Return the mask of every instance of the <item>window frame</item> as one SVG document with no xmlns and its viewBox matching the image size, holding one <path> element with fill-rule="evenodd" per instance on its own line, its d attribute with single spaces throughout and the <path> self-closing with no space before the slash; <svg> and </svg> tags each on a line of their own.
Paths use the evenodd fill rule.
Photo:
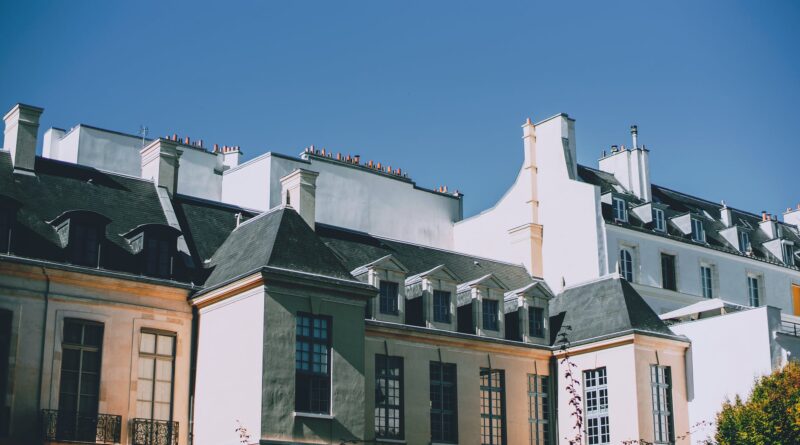
<svg viewBox="0 0 800 445">
<path fill-rule="evenodd" d="M 761 297 L 762 283 L 761 284 L 762 277 L 758 275 L 754 274 L 747 274 L 748 303 L 752 307 L 758 307 L 762 306 L 763 302 Z"/>
<path fill-rule="evenodd" d="M 430 388 L 429 393 L 430 403 L 431 433 L 431 442 L 440 443 L 458 444 L 458 390 L 457 365 L 453 363 L 446 363 L 439 361 L 431 361 L 429 365 L 429 376 Z M 435 408 L 434 393 L 435 388 L 440 397 L 439 404 L 440 408 Z M 450 430 L 445 430 L 445 416 L 451 416 Z M 438 423 L 440 427 L 438 430 L 440 434 L 439 438 L 434 436 L 437 429 L 433 426 Z M 452 381 L 444 380 L 447 373 L 453 377 Z M 434 369 L 438 371 L 439 379 L 434 379 Z M 444 409 L 445 401 L 453 409 Z M 446 400 L 448 394 L 452 399 Z"/>
<path fill-rule="evenodd" d="M 550 376 L 534 374 L 528 374 L 528 404 L 530 431 L 530 445 L 549 445 L 552 441 L 550 426 L 550 418 L 552 410 L 549 404 L 550 402 Z"/>
<path fill-rule="evenodd" d="M 149 358 L 153 359 L 153 376 L 152 380 L 153 384 L 150 403 L 150 418 L 143 417 L 139 414 L 138 407 L 139 402 L 149 402 L 139 400 L 137 391 L 137 400 L 136 417 L 142 419 L 153 420 L 172 421 L 174 417 L 175 370 L 177 346 L 177 333 L 173 332 L 149 328 L 141 328 L 139 337 L 138 358 Z M 168 358 L 171 364 L 169 412 L 169 419 L 155 419 L 155 397 L 157 377 L 157 362 L 159 359 L 164 360 Z M 171 354 L 167 355 L 158 353 L 158 336 L 172 338 L 172 349 Z M 141 350 L 142 346 L 142 338 L 144 334 L 155 335 L 155 349 L 153 353 L 144 352 Z M 137 387 L 141 376 L 137 374 Z"/>
<path fill-rule="evenodd" d="M 677 256 L 666 252 L 661 252 L 660 254 L 661 264 L 662 288 L 668 290 L 677 291 Z M 671 264 L 671 271 L 666 267 Z"/>
<path fill-rule="evenodd" d="M 587 445 L 603 445 L 610 444 L 610 423 L 609 408 L 608 375 L 606 367 L 597 368 L 583 371 L 584 412 L 585 418 L 584 431 L 586 435 L 586 441 Z M 591 426 L 594 420 L 595 426 Z M 595 429 L 596 433 L 591 430 Z"/>
<path fill-rule="evenodd" d="M 295 331 L 295 412 L 302 413 L 329 415 L 332 410 L 332 344 L 333 330 L 332 317 L 325 315 L 317 315 L 301 311 L 296 313 Z M 325 347 L 326 369 L 324 373 L 313 371 L 314 363 L 315 345 L 321 345 Z M 315 325 L 316 320 L 326 322 L 326 339 L 314 338 Z M 327 394 L 327 403 L 325 409 L 318 408 L 314 409 L 315 404 L 319 407 L 322 399 L 314 400 L 315 392 L 321 395 L 321 386 L 314 387 L 323 383 L 327 386 L 324 389 Z M 306 383 L 308 395 L 307 405 L 301 406 L 300 393 L 299 389 L 302 383 Z M 302 335 L 298 332 L 301 331 L 300 320 L 304 317 L 309 319 L 308 329 L 309 335 Z M 303 363 L 302 352 L 307 352 L 309 356 L 307 360 L 309 369 L 298 369 L 298 362 Z M 306 351 L 299 350 L 301 342 L 306 342 L 310 345 Z"/>
<path fill-rule="evenodd" d="M 612 205 L 615 222 L 628 222 L 627 208 L 627 204 L 625 200 L 621 198 L 617 197 L 612 197 Z"/>
<path fill-rule="evenodd" d="M 652 207 L 652 217 L 654 224 L 654 230 L 662 233 L 666 233 L 666 223 L 665 214 L 663 210 L 658 208 Z"/>
<path fill-rule="evenodd" d="M 714 269 L 712 265 L 704 263 L 701 263 L 700 268 L 700 276 L 701 292 L 703 297 L 709 299 L 714 298 Z"/>
<path fill-rule="evenodd" d="M 64 420 L 57 424 L 56 436 L 57 440 L 74 440 L 79 441 L 90 440 L 94 441 L 96 430 L 89 422 L 96 421 L 96 417 L 99 413 L 100 391 L 101 386 L 105 327 L 104 323 L 93 320 L 74 318 L 65 318 L 61 326 L 61 352 L 62 356 L 59 374 L 58 405 L 59 417 Z M 74 407 L 64 407 L 66 395 L 71 395 L 65 391 L 65 372 L 76 373 Z M 86 328 L 90 326 L 99 329 L 99 343 L 95 345 L 86 343 Z M 66 369 L 66 350 L 78 351 L 77 369 Z M 96 376 L 95 394 L 87 394 L 83 382 L 85 375 L 92 374 Z M 80 335 L 81 339 L 77 342 L 70 341 L 67 334 L 68 326 L 73 324 L 80 326 Z M 84 371 L 86 353 L 96 354 L 96 371 Z M 87 411 L 80 409 L 83 396 L 93 397 L 93 408 Z"/>
<path fill-rule="evenodd" d="M 751 245 L 749 232 L 748 232 L 740 228 L 738 229 L 739 251 L 742 253 L 747 253 Z"/>
<path fill-rule="evenodd" d="M 481 411 L 480 415 L 481 421 L 481 445 L 506 445 L 507 441 L 507 420 L 505 386 L 505 371 L 501 369 L 485 368 L 480 368 L 480 403 Z M 495 406 L 492 402 L 499 402 L 499 414 L 495 414 Z M 500 430 L 499 435 L 495 432 L 498 427 Z M 488 414 L 483 411 L 488 407 Z M 493 421 L 499 419 L 499 424 Z M 499 442 L 494 440 L 499 436 Z"/>
<path fill-rule="evenodd" d="M 375 437 L 383 439 L 403 440 L 405 423 L 404 418 L 404 364 L 403 357 L 397 356 L 391 356 L 384 354 L 375 354 L 375 394 L 374 421 Z M 390 388 L 389 381 L 397 381 L 398 401 L 397 405 L 386 404 L 380 405 L 378 400 L 379 382 L 382 378 L 385 388 Z M 382 416 L 384 421 L 385 429 L 389 430 L 390 411 L 394 409 L 398 411 L 398 433 L 394 435 L 379 432 L 378 421 L 379 418 L 378 411 L 381 406 L 384 410 L 385 416 Z M 396 369 L 399 371 L 396 377 L 390 376 L 387 372 L 392 361 L 396 361 Z M 384 374 L 381 374 L 381 369 L 379 363 L 383 365 Z M 388 400 L 390 396 L 384 396 Z"/>
<path fill-rule="evenodd" d="M 784 265 L 785 264 L 788 266 L 795 266 L 794 255 L 794 245 L 788 242 L 782 242 L 781 247 Z"/>
<path fill-rule="evenodd" d="M 439 323 L 452 323 L 452 313 L 451 309 L 452 295 L 451 291 L 439 290 L 433 290 L 433 321 Z M 442 305 L 440 299 L 446 295 L 446 304 Z M 442 311 L 444 311 L 444 316 L 442 316 Z"/>
<path fill-rule="evenodd" d="M 498 314 L 500 306 L 498 300 L 487 298 L 483 298 L 481 301 L 481 313 L 482 329 L 487 331 L 500 332 L 500 323 Z M 487 310 L 487 306 L 494 306 L 493 310 Z M 487 321 L 490 321 L 489 325 L 487 327 Z"/>
<path fill-rule="evenodd" d="M 144 231 L 143 237 L 142 260 L 142 270 L 145 275 L 161 278 L 171 278 L 174 274 L 174 266 L 176 247 L 176 241 L 173 236 L 166 234 L 160 234 L 153 230 Z M 154 250 L 150 243 L 156 243 L 156 249 Z M 161 269 L 166 261 L 166 271 Z M 162 247 L 166 247 L 166 252 L 162 251 Z"/>
<path fill-rule="evenodd" d="M 668 366 L 663 366 L 656 364 L 650 364 L 651 391 L 651 403 L 653 415 L 654 427 L 654 444 L 665 445 L 671 444 L 675 442 L 674 415 L 673 406 L 671 368 Z"/>
<path fill-rule="evenodd" d="M 399 315 L 399 283 L 387 280 L 379 280 L 379 313 L 387 315 Z M 391 291 L 393 289 L 393 296 Z"/>
<path fill-rule="evenodd" d="M 620 266 L 619 268 L 620 276 L 628 282 L 633 283 L 635 278 L 634 271 L 634 267 L 633 254 L 631 249 L 626 247 L 621 247 L 619 251 L 619 262 Z M 627 255 L 627 260 L 625 259 L 625 255 Z"/>
<path fill-rule="evenodd" d="M 692 217 L 691 220 L 691 237 L 693 241 L 700 243 L 706 243 L 706 236 L 703 222 L 701 219 Z"/>
<path fill-rule="evenodd" d="M 528 306 L 528 320 L 529 336 L 537 338 L 545 338 L 545 317 L 544 308 L 533 306 Z"/>
</svg>

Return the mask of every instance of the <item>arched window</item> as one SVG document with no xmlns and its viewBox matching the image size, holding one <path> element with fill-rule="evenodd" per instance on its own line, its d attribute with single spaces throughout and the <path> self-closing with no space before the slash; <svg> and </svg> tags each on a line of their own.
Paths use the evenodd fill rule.
<svg viewBox="0 0 800 445">
<path fill-rule="evenodd" d="M 622 278 L 630 282 L 633 282 L 633 265 L 632 256 L 631 252 L 627 249 L 620 249 L 620 274 Z"/>
</svg>

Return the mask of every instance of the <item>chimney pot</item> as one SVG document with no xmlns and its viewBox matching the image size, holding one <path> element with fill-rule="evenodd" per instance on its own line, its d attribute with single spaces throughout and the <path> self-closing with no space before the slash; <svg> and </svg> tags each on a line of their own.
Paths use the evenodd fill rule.
<svg viewBox="0 0 800 445">
<path fill-rule="evenodd" d="M 766 211 L 764 210 L 762 210 L 762 221 L 767 221 L 768 219 L 768 215 Z"/>
<path fill-rule="evenodd" d="M 178 139 L 178 137 L 177 133 L 173 133 L 172 139 L 173 141 L 177 141 Z"/>
<path fill-rule="evenodd" d="M 184 140 L 184 144 L 186 145 L 190 145 L 190 137 L 186 136 Z"/>
<path fill-rule="evenodd" d="M 360 155 L 354 155 L 354 163 L 358 165 L 359 163 L 360 165 Z"/>
</svg>

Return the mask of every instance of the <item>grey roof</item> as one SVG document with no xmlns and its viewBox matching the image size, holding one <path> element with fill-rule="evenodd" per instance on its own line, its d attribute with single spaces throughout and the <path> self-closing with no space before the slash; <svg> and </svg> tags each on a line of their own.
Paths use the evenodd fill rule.
<svg viewBox="0 0 800 445">
<path fill-rule="evenodd" d="M 738 246 L 732 246 L 719 232 L 727 227 L 720 221 L 722 205 L 653 184 L 651 188 L 653 202 L 661 205 L 664 210 L 667 222 L 667 233 L 654 231 L 653 223 L 645 223 L 638 218 L 634 212 L 628 212 L 628 221 L 624 223 L 615 220 L 611 205 L 603 203 L 602 208 L 603 217 L 606 223 L 646 232 L 655 235 L 710 248 L 741 256 L 746 255 L 738 250 Z M 743 227 L 748 231 L 753 252 L 752 258 L 784 266 L 782 259 L 776 258 L 764 247 L 764 243 L 770 240 L 765 233 L 757 229 L 762 216 L 728 207 L 732 212 L 732 225 Z M 629 208 L 646 203 L 630 193 L 618 193 L 615 188 L 622 189 L 620 184 L 611 174 L 588 167 L 579 164 L 577 173 L 583 181 L 597 186 L 601 189 L 601 193 L 614 192 L 624 197 Z M 685 235 L 673 225 L 668 223 L 670 218 L 688 213 L 706 216 L 703 220 L 707 243 L 701 244 L 692 241 L 690 235 Z M 800 236 L 790 227 L 782 223 L 777 223 L 783 227 L 783 238 L 800 245 Z M 795 268 L 799 264 L 795 256 Z M 707 215 L 713 218 L 708 220 Z"/>
<path fill-rule="evenodd" d="M 210 259 L 235 228 L 236 224 L 236 215 L 241 213 L 243 222 L 255 216 L 255 212 L 234 206 L 182 195 L 177 195 L 173 201 L 173 206 L 193 255 L 199 265 Z"/>
<path fill-rule="evenodd" d="M 440 265 L 444 265 L 455 274 L 461 283 L 480 278 L 488 274 L 492 275 L 512 289 L 522 288 L 534 281 L 523 266 L 485 259 L 465 254 L 377 237 L 366 233 L 354 231 L 317 223 L 317 232 L 322 239 L 342 260 L 348 269 L 352 270 L 390 254 L 407 268 L 409 277 L 432 269 Z"/>
<path fill-rule="evenodd" d="M 212 287 L 268 267 L 283 269 L 342 280 L 355 281 L 348 269 L 294 210 L 290 208 L 278 208 L 253 218 L 234 229 L 212 257 L 209 266 L 211 272 L 204 285 Z"/>
<path fill-rule="evenodd" d="M 611 276 L 575 287 L 565 289 L 561 294 L 550 300 L 549 307 L 551 334 L 554 345 L 558 345 L 558 333 L 564 329 L 569 340 L 574 345 L 594 339 L 613 337 L 618 334 L 628 333 L 634 330 L 657 335 L 677 337 L 657 315 L 628 282 L 615 276 Z"/>
</svg>

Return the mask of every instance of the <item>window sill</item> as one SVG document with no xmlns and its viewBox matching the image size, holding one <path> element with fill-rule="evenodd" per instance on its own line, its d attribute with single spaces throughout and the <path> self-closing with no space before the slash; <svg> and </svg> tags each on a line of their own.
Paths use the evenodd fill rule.
<svg viewBox="0 0 800 445">
<path fill-rule="evenodd" d="M 296 412 L 297 411 L 293 412 L 293 417 L 300 417 L 309 418 L 322 419 L 331 420 L 335 418 L 335 416 L 330 414 L 313 413 L 301 412 Z"/>
</svg>

